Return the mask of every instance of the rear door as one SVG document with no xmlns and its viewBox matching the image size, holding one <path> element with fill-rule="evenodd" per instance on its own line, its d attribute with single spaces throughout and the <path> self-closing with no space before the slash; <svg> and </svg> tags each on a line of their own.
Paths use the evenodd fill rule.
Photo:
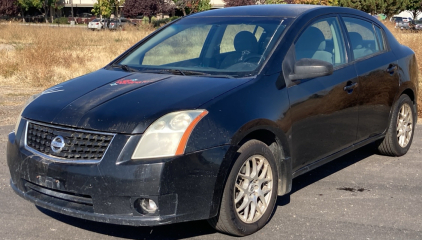
<svg viewBox="0 0 422 240">
<path fill-rule="evenodd" d="M 358 140 L 364 140 L 370 137 L 383 133 L 386 129 L 388 125 L 390 112 L 394 99 L 399 87 L 399 77 L 397 68 L 398 66 L 396 57 L 386 43 L 383 31 L 377 24 L 367 19 L 355 18 L 357 17 L 342 16 L 352 50 L 351 52 L 354 60 L 357 73 L 359 77 L 359 91 L 360 95 L 359 104 L 359 125 L 357 137 Z"/>
<path fill-rule="evenodd" d="M 305 58 L 319 59 L 333 64 L 334 70 L 332 75 L 311 79 L 303 80 L 288 88 L 291 105 L 292 129 L 292 147 L 294 162 L 293 171 L 352 145 L 356 139 L 358 119 L 358 100 L 357 75 L 353 64 L 348 62 L 343 32 L 338 17 L 334 15 L 314 21 L 304 30 L 294 44 L 295 61 Z"/>
</svg>

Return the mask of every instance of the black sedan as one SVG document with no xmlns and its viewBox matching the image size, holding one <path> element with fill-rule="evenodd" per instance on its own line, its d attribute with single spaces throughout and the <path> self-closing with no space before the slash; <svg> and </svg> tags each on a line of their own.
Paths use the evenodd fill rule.
<svg viewBox="0 0 422 240">
<path fill-rule="evenodd" d="M 400 156 L 406 153 L 411 145 L 416 121 L 418 70 L 414 52 L 406 46 L 400 45 L 384 25 L 366 13 L 346 8 L 303 5 L 260 5 L 228 8 L 192 14 L 162 27 L 138 43 L 102 69 L 60 84 L 32 97 L 28 102 L 8 140 L 7 157 L 11 175 L 11 186 L 17 194 L 41 207 L 75 217 L 109 223 L 142 226 L 148 226 L 205 219 L 217 230 L 239 236 L 251 234 L 263 227 L 273 212 L 277 196 L 288 194 L 292 186 L 292 179 L 364 145 L 375 142 L 380 153 L 391 156 Z"/>
</svg>

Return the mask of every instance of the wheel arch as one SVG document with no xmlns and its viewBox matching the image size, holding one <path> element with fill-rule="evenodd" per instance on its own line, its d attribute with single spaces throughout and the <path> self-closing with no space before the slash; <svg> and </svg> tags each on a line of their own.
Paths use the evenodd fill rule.
<svg viewBox="0 0 422 240">
<path fill-rule="evenodd" d="M 401 95 L 405 95 L 409 96 L 409 97 L 413 103 L 413 105 L 415 112 L 414 121 L 417 122 L 418 118 L 418 104 L 417 93 L 411 88 L 405 88 L 405 89 L 401 91 L 400 96 L 399 94 L 398 99 Z"/>
<path fill-rule="evenodd" d="M 270 149 L 276 161 L 278 176 L 278 187 L 277 192 L 279 196 L 286 194 L 291 191 L 292 179 L 292 167 L 288 144 L 287 140 L 283 134 L 277 134 L 274 128 L 266 126 L 262 126 L 253 128 L 246 132 L 237 144 L 238 147 L 242 146 L 245 143 L 250 140 L 257 140 L 262 142 L 266 144 Z"/>
<path fill-rule="evenodd" d="M 218 174 L 213 199 L 213 205 L 210 212 L 210 217 L 216 216 L 220 207 L 222 194 L 229 174 L 235 161 L 239 155 L 238 149 L 246 142 L 250 140 L 258 140 L 264 142 L 269 147 L 275 158 L 277 166 L 278 178 L 278 187 L 277 192 L 279 196 L 289 193 L 292 187 L 292 166 L 290 152 L 289 142 L 286 135 L 276 123 L 267 119 L 257 119 L 243 125 L 232 137 L 230 143 L 230 147 L 226 154 L 225 158 Z"/>
</svg>

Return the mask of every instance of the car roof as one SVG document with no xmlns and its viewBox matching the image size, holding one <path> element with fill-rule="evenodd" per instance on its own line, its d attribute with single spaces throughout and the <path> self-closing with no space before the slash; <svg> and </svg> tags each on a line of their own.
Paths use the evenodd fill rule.
<svg viewBox="0 0 422 240">
<path fill-rule="evenodd" d="M 252 5 L 235 7 L 231 7 L 219 9 L 212 10 L 198 13 L 190 15 L 192 17 L 206 17 L 229 16 L 255 16 L 278 17 L 290 17 L 294 18 L 311 9 L 328 8 L 327 6 L 316 5 L 294 4 L 267 4 L 263 5 Z"/>
</svg>

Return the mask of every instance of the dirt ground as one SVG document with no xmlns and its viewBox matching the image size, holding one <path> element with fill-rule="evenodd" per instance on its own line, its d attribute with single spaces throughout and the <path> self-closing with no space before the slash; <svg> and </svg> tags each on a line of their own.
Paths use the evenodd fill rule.
<svg viewBox="0 0 422 240">
<path fill-rule="evenodd" d="M 32 95 L 40 92 L 44 89 L 40 88 L 28 88 L 18 87 L 2 86 L 0 93 L 0 126 L 7 125 L 15 124 L 15 122 L 23 107 L 28 98 Z"/>
</svg>

